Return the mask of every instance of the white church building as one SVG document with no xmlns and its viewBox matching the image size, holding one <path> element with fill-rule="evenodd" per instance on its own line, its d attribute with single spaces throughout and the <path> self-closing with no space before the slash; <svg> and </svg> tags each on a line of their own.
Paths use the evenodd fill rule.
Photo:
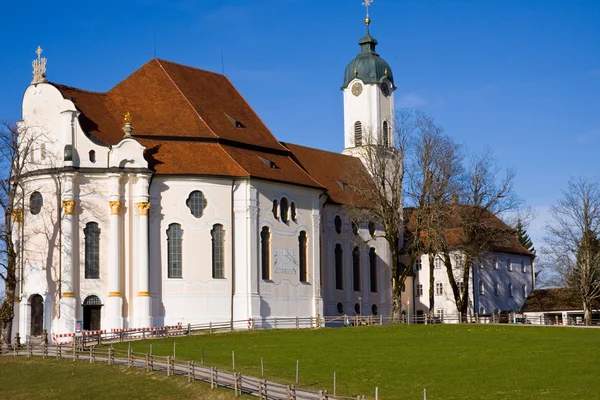
<svg viewBox="0 0 600 400">
<path fill-rule="evenodd" d="M 361 49 L 345 70 L 343 86 L 345 152 L 338 154 L 278 141 L 225 76 L 159 59 L 152 59 L 105 93 L 92 92 L 49 81 L 46 77 L 46 63 L 38 47 L 38 59 L 34 61 L 34 77 L 23 96 L 21 135 L 36 138 L 23 185 L 23 207 L 14 214 L 14 241 L 19 247 L 19 274 L 13 330 L 23 337 L 40 335 L 44 328 L 51 334 L 75 332 L 76 321 L 82 321 L 84 330 L 101 330 L 279 317 L 391 314 L 390 251 L 375 222 L 351 223 L 343 208 L 354 200 L 343 186 L 352 174 L 366 174 L 357 149 L 367 143 L 393 144 L 394 82 L 390 66 L 375 52 L 376 40 L 369 35 L 367 18 L 367 33 L 359 42 Z"/>
</svg>

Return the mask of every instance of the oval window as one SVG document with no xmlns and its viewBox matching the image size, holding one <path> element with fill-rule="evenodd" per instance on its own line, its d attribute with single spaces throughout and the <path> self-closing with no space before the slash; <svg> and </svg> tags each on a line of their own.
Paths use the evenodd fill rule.
<svg viewBox="0 0 600 400">
<path fill-rule="evenodd" d="M 207 202 L 205 197 L 201 191 L 194 191 L 190 193 L 190 194 L 187 200 L 186 199 L 186 204 L 194 217 L 199 218 L 203 215 L 203 212 L 207 205 Z"/>
<path fill-rule="evenodd" d="M 334 219 L 334 226 L 336 233 L 340 234 L 342 230 L 342 220 L 340 216 L 338 215 L 336 215 Z"/>
<path fill-rule="evenodd" d="M 89 161 L 93 163 L 97 162 L 96 161 L 96 154 L 94 150 L 90 150 L 89 153 Z"/>
<path fill-rule="evenodd" d="M 354 307 L 355 312 L 356 314 L 360 314 L 361 310 L 360 304 L 358 303 L 356 303 Z"/>
<path fill-rule="evenodd" d="M 43 198 L 40 192 L 36 191 L 35 191 L 31 194 L 30 199 L 30 213 L 34 215 L 39 214 L 43 205 Z"/>
<path fill-rule="evenodd" d="M 378 306 L 375 304 L 373 304 L 371 308 L 372 313 L 373 315 L 377 315 L 378 313 Z"/>
<path fill-rule="evenodd" d="M 343 314 L 344 312 L 344 307 L 342 303 L 340 302 L 338 302 L 337 305 L 337 310 L 339 314 Z"/>
</svg>

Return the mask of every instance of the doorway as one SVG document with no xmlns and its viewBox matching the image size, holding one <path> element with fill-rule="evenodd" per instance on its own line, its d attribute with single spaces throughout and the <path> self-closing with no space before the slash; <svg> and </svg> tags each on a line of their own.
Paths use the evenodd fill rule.
<svg viewBox="0 0 600 400">
<path fill-rule="evenodd" d="M 43 328 L 44 304 L 42 296 L 38 294 L 32 296 L 30 301 L 31 309 L 31 321 L 30 336 L 41 336 Z"/>
<path fill-rule="evenodd" d="M 100 330 L 101 328 L 101 310 L 102 304 L 99 298 L 95 294 L 87 297 L 84 301 L 83 306 L 83 330 L 91 331 Z"/>
</svg>

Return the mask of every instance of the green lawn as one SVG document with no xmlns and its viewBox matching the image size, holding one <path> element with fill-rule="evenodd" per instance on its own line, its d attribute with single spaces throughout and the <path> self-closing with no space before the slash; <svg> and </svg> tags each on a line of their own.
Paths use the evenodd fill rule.
<svg viewBox="0 0 600 400">
<path fill-rule="evenodd" d="M 334 370 L 337 374 L 337 394 L 352 395 L 363 394 L 372 398 L 377 386 L 382 399 L 423 399 L 423 388 L 427 388 L 428 400 L 471 399 L 600 399 L 600 329 L 590 329 L 480 325 L 399 325 L 378 327 L 334 328 L 315 330 L 277 330 L 228 333 L 132 342 L 134 352 L 148 352 L 151 343 L 155 355 L 172 355 L 173 341 L 177 342 L 177 360 L 199 360 L 204 347 L 205 364 L 231 370 L 231 352 L 235 351 L 236 371 L 260 377 L 260 357 L 265 359 L 265 378 L 286 383 L 294 383 L 296 360 L 300 360 L 300 386 L 332 390 Z M 114 347 L 126 349 L 127 343 Z"/>
<path fill-rule="evenodd" d="M 81 361 L 47 359 L 5 356 L 0 358 L 0 398 L 13 400 L 26 399 L 42 400 L 47 399 L 195 399 L 226 400 L 235 398 L 231 390 L 223 389 L 211 391 L 209 384 L 198 382 L 189 385 L 186 379 L 181 377 L 169 377 L 159 372 L 147 373 L 141 370 L 114 365 L 110 366 L 101 363 L 91 364 Z"/>
</svg>

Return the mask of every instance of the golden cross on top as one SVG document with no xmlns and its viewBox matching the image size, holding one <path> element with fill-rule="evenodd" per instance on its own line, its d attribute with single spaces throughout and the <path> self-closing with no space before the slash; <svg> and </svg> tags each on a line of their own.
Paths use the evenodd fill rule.
<svg viewBox="0 0 600 400">
<path fill-rule="evenodd" d="M 46 69 L 46 62 L 47 62 L 46 58 L 41 58 L 41 53 L 43 51 L 39 45 L 36 51 L 37 59 L 32 62 L 33 72 L 33 79 L 31 83 L 34 84 L 38 83 L 47 82 L 45 75 Z"/>
<path fill-rule="evenodd" d="M 369 17 L 369 13 L 368 12 L 370 4 L 375 0 L 363 0 L 365 1 L 361 4 L 366 7 L 367 18 Z"/>
</svg>

